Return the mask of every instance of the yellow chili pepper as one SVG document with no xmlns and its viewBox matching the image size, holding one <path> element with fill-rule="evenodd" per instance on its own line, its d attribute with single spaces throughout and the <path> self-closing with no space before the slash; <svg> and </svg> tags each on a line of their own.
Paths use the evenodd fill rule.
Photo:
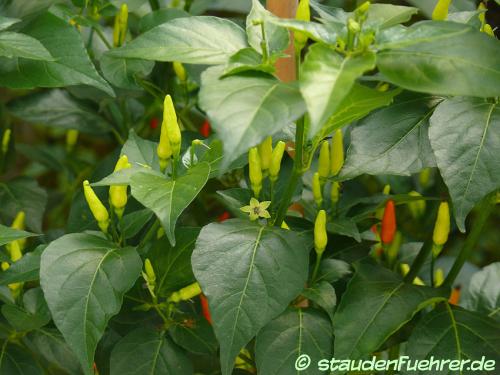
<svg viewBox="0 0 500 375">
<path fill-rule="evenodd" d="M 407 275 L 410 270 L 410 266 L 408 264 L 404 263 L 400 265 L 402 275 L 405 276 Z M 423 286 L 426 284 L 418 277 L 415 277 L 413 284 Z"/>
<path fill-rule="evenodd" d="M 344 154 L 343 135 L 342 130 L 338 128 L 333 136 L 331 146 L 331 150 L 330 154 L 331 158 L 330 164 L 331 170 L 331 174 L 334 176 L 338 175 L 344 164 Z"/>
<path fill-rule="evenodd" d="M 335 180 L 332 184 L 330 192 L 330 197 L 332 205 L 334 205 L 339 201 L 340 195 L 340 183 L 336 181 Z"/>
<path fill-rule="evenodd" d="M 323 201 L 322 192 L 322 187 L 320 181 L 320 177 L 318 172 L 317 172 L 313 174 L 312 185 L 312 190 L 314 199 L 318 207 L 321 207 Z"/>
<path fill-rule="evenodd" d="M 260 157 L 257 149 L 258 148 L 254 147 L 249 150 L 249 176 L 252 189 L 256 198 L 258 198 L 262 187 L 262 173 Z"/>
<path fill-rule="evenodd" d="M 329 146 L 328 141 L 323 141 L 320 147 L 320 150 L 318 164 L 318 172 L 321 179 L 323 180 L 329 177 L 330 173 L 330 150 Z"/>
<path fill-rule="evenodd" d="M 278 177 L 280 170 L 282 158 L 285 150 L 286 145 L 283 141 L 279 141 L 276 145 L 272 152 L 270 165 L 269 166 L 269 173 L 271 182 L 275 182 L 278 178 Z"/>
<path fill-rule="evenodd" d="M 66 132 L 66 150 L 70 153 L 73 149 L 78 139 L 79 133 L 79 131 L 75 129 L 71 129 Z"/>
<path fill-rule="evenodd" d="M 407 204 L 409 209 L 411 213 L 414 218 L 419 218 L 423 216 L 425 212 L 426 208 L 426 204 L 425 200 L 421 200 L 409 201 Z M 413 197 L 421 197 L 423 196 L 419 193 L 415 191 L 412 191 L 407 194 Z"/>
<path fill-rule="evenodd" d="M 491 26 L 487 23 L 485 23 L 482 31 L 488 35 L 494 37 L 495 35 L 493 30 Z"/>
<path fill-rule="evenodd" d="M 435 245 L 442 246 L 447 242 L 450 230 L 450 214 L 448 202 L 441 202 L 440 206 L 439 206 L 437 218 L 435 224 L 433 235 L 433 241 Z"/>
<path fill-rule="evenodd" d="M 452 1 L 453 0 L 438 0 L 438 1 L 433 11 L 432 15 L 432 19 L 435 20 L 446 20 L 448 17 L 449 7 Z"/>
<path fill-rule="evenodd" d="M 259 154 L 261 162 L 261 167 L 263 171 L 268 170 L 270 166 L 272 157 L 272 150 L 273 152 L 272 143 L 272 138 L 273 137 L 269 136 L 258 146 Z"/>
<path fill-rule="evenodd" d="M 173 63 L 173 68 L 176 75 L 179 79 L 181 82 L 185 82 L 187 79 L 187 74 L 185 69 L 182 63 L 175 61 Z"/>
<path fill-rule="evenodd" d="M 444 281 L 444 273 L 442 269 L 441 268 L 437 268 L 434 274 L 434 286 L 438 287 L 442 285 Z"/>
<path fill-rule="evenodd" d="M 419 174 L 419 182 L 422 187 L 425 188 L 428 186 L 431 180 L 431 168 L 424 168 Z"/>
<path fill-rule="evenodd" d="M 310 7 L 309 0 L 300 0 L 297 9 L 296 16 L 296 20 L 309 22 L 311 18 L 310 11 Z M 295 45 L 297 50 L 302 50 L 306 44 L 308 40 L 308 36 L 302 32 L 296 31 L 294 34 Z"/>
<path fill-rule="evenodd" d="M 123 3 L 118 14 L 115 17 L 114 27 L 113 32 L 113 42 L 115 47 L 121 46 L 125 41 L 127 31 L 128 23 L 128 7 L 126 3 Z"/>
<path fill-rule="evenodd" d="M 184 288 L 183 288 L 176 292 L 172 293 L 173 294 L 169 297 L 169 301 L 174 302 L 186 301 L 198 295 L 202 292 L 200 287 L 198 283 L 196 282 Z"/>
<path fill-rule="evenodd" d="M 1 149 L 3 154 L 7 154 L 9 147 L 12 131 L 11 129 L 6 129 L 3 134 L 2 139 L 2 144 Z"/>
<path fill-rule="evenodd" d="M 108 229 L 109 223 L 109 215 L 107 210 L 95 193 L 90 185 L 89 181 L 85 180 L 83 183 L 84 194 L 89 207 L 101 230 L 106 234 Z"/>
<path fill-rule="evenodd" d="M 478 5 L 478 11 L 480 11 L 478 17 L 481 23 L 481 29 L 484 25 L 484 24 L 486 21 L 485 12 L 486 14 L 487 9 L 486 5 L 482 2 Z"/>
<path fill-rule="evenodd" d="M 322 254 L 326 247 L 328 240 L 327 232 L 326 227 L 326 214 L 325 210 L 320 210 L 317 215 L 315 222 L 314 231 L 314 240 L 315 250 L 318 255 Z"/>
<path fill-rule="evenodd" d="M 178 123 L 174 105 L 171 96 L 167 95 L 164 101 L 164 108 L 163 117 L 162 128 L 165 127 L 168 134 L 168 138 L 172 151 L 173 157 L 176 158 L 180 155 L 181 139 L 181 131 Z"/>
<path fill-rule="evenodd" d="M 128 199 L 127 191 L 128 185 L 111 185 L 109 191 L 110 201 L 113 208 L 118 217 L 121 218 L 123 214 L 125 206 L 126 206 Z M 126 155 L 122 155 L 118 160 L 115 166 L 114 170 L 115 172 L 123 169 L 130 168 L 131 166 Z"/>
<path fill-rule="evenodd" d="M 11 228 L 19 230 L 24 230 L 25 228 L 25 218 L 26 216 L 24 211 L 19 211 L 15 217 L 11 225 Z M 24 249 L 27 240 L 28 239 L 24 238 L 22 239 L 16 240 L 6 245 L 6 249 L 10 252 L 12 251 L 11 248 L 18 246 L 21 251 Z"/>
</svg>

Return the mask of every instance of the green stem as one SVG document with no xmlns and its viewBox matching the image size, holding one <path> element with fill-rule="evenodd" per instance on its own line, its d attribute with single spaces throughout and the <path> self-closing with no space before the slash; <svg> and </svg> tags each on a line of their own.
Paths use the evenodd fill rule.
<svg viewBox="0 0 500 375">
<path fill-rule="evenodd" d="M 263 60 L 264 64 L 268 64 L 269 60 L 268 46 L 267 43 L 265 28 L 265 26 L 264 22 L 260 22 L 262 36 L 261 45 Z"/>
<path fill-rule="evenodd" d="M 432 251 L 433 245 L 432 238 L 428 238 L 423 244 L 422 248 L 413 262 L 410 269 L 409 273 L 405 277 L 405 281 L 412 284 L 414 280 L 420 271 L 426 260 Z"/>
<path fill-rule="evenodd" d="M 160 8 L 159 1 L 157 0 L 149 0 L 149 2 L 150 6 L 153 11 L 158 10 Z"/>
<path fill-rule="evenodd" d="M 481 203 L 478 208 L 478 215 L 470 233 L 469 233 L 461 250 L 452 267 L 444 281 L 443 286 L 451 287 L 462 268 L 476 246 L 479 240 L 483 229 L 495 205 L 492 199 L 492 195 L 488 195 Z"/>
<path fill-rule="evenodd" d="M 141 242 L 139 243 L 138 248 L 140 248 L 146 244 L 153 236 L 155 236 L 158 229 L 160 225 L 160 222 L 156 219 L 153 225 L 151 225 L 151 226 L 146 234 L 143 238 Z"/>
<path fill-rule="evenodd" d="M 314 284 L 316 280 L 320 265 L 322 257 L 323 252 L 322 252 L 319 254 L 316 253 L 316 260 L 312 275 L 311 280 L 311 285 L 315 285 Z"/>
<path fill-rule="evenodd" d="M 108 41 L 105 36 L 99 28 L 94 27 L 93 30 L 95 30 L 95 31 L 106 46 L 108 49 L 112 49 L 113 48 L 112 46 Z"/>
</svg>

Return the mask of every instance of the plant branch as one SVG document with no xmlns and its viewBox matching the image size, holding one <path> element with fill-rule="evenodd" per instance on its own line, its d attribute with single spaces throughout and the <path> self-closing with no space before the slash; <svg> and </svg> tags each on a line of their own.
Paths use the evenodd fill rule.
<svg viewBox="0 0 500 375">
<path fill-rule="evenodd" d="M 415 259 L 412 264 L 410 270 L 404 279 L 407 283 L 412 283 L 417 276 L 420 271 L 426 260 L 432 252 L 433 244 L 432 237 L 429 237 L 424 243 L 420 251 Z"/>
</svg>

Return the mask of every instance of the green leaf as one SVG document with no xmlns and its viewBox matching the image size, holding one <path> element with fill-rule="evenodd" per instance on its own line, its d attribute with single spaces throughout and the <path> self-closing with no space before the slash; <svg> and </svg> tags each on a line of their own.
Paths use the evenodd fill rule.
<svg viewBox="0 0 500 375">
<path fill-rule="evenodd" d="M 42 291 L 40 288 L 34 288 L 26 291 L 23 295 L 23 306 L 8 304 L 3 305 L 1 309 L 2 313 L 9 323 L 18 331 L 31 331 L 42 327 L 49 323 L 51 319 L 50 313 Z"/>
<path fill-rule="evenodd" d="M 156 286 L 156 290 L 159 295 L 167 297 L 173 292 L 193 282 L 194 280 L 193 272 L 191 268 L 191 255 L 193 251 L 196 239 L 200 231 L 200 228 L 178 228 L 176 231 L 176 245 L 172 247 L 166 237 L 161 238 L 154 243 L 148 255 L 151 261 L 157 277 Z"/>
<path fill-rule="evenodd" d="M 0 15 L 0 31 L 2 31 L 9 28 L 12 25 L 21 21 L 20 19 L 5 17 Z"/>
<path fill-rule="evenodd" d="M 258 372 L 263 374 L 288 375 L 296 372 L 295 362 L 302 355 L 308 355 L 311 360 L 310 368 L 299 373 L 306 374 L 317 374 L 318 370 L 316 366 L 319 360 L 331 357 L 333 339 L 331 323 L 325 315 L 311 309 L 306 310 L 298 309 L 289 309 L 263 328 L 256 337 L 256 361 Z"/>
<path fill-rule="evenodd" d="M 111 363 L 110 375 L 141 375 L 145 374 L 156 375 L 186 375 L 193 374 L 191 362 L 184 352 L 173 343 L 165 334 L 165 332 L 157 332 L 148 328 L 138 328 L 127 335 L 117 343 L 112 352 L 110 361 Z"/>
<path fill-rule="evenodd" d="M 37 234 L 11 228 L 0 224 L 0 246 L 4 245 L 16 240 L 30 237 L 37 236 Z"/>
<path fill-rule="evenodd" d="M 337 303 L 337 299 L 334 287 L 329 282 L 325 281 L 321 281 L 308 288 L 307 288 L 301 293 L 303 296 L 317 304 L 319 306 L 327 313 L 331 320 L 333 320 L 334 312 Z"/>
<path fill-rule="evenodd" d="M 251 47 L 259 53 L 262 54 L 263 52 L 261 44 L 263 41 L 262 28 L 263 26 L 266 39 L 265 41 L 268 52 L 271 57 L 281 54 L 289 45 L 289 32 L 285 29 L 269 21 L 276 17 L 262 6 L 258 0 L 252 0 L 252 8 L 246 19 L 246 30 L 248 38 L 248 42 Z M 264 24 L 254 24 L 254 22 L 260 22 Z"/>
<path fill-rule="evenodd" d="M 170 21 L 177 18 L 188 17 L 191 15 L 183 10 L 174 8 L 159 9 L 159 10 L 148 13 L 140 19 L 139 26 L 140 32 L 143 33 L 159 25 Z"/>
<path fill-rule="evenodd" d="M 416 358 L 423 360 L 432 358 L 452 360 L 479 360 L 483 358 L 487 360 L 500 361 L 500 338 L 498 334 L 500 330 L 500 324 L 494 320 L 478 314 L 460 309 L 452 309 L 447 305 L 446 309 L 436 310 L 426 315 L 414 329 L 407 343 L 406 354 L 411 358 Z M 430 371 L 421 371 L 403 372 L 407 374 L 437 374 L 435 368 Z M 462 374 L 470 375 L 478 372 L 467 370 L 467 363 Z"/>
<path fill-rule="evenodd" d="M 317 281 L 319 282 L 324 281 L 331 283 L 333 283 L 345 277 L 350 275 L 352 272 L 350 265 L 346 262 L 341 260 L 335 259 L 323 259 L 320 265 Z"/>
<path fill-rule="evenodd" d="M 141 59 L 128 59 L 112 56 L 108 51 L 102 55 L 100 62 L 100 67 L 104 76 L 110 83 L 119 88 L 133 90 L 141 89 L 141 87 L 136 81 L 136 77 L 143 78 L 147 76 L 152 70 L 154 66 L 154 62 Z"/>
<path fill-rule="evenodd" d="M 212 68 L 205 71 L 202 76 L 202 85 L 199 96 L 201 108 L 207 113 L 218 136 L 224 143 L 224 159 L 222 165 L 223 170 L 238 157 L 270 135 L 274 134 L 301 116 L 305 110 L 305 105 L 298 89 L 293 85 L 282 83 L 270 76 L 259 74 L 249 74 L 219 78 L 222 72 L 222 68 Z"/>
<path fill-rule="evenodd" d="M 317 134 L 314 141 L 317 144 L 332 132 L 340 128 L 364 117 L 374 110 L 391 104 L 395 96 L 399 94 L 401 90 L 394 90 L 382 92 L 356 83 L 349 93 L 339 105 L 337 109 L 328 121 Z"/>
<path fill-rule="evenodd" d="M 19 57 L 28 59 L 52 61 L 54 60 L 47 49 L 37 40 L 27 35 L 13 32 L 2 32 L 0 35 L 0 55 L 8 58 Z"/>
<path fill-rule="evenodd" d="M 40 274 L 40 282 L 55 324 L 63 335 L 66 341 L 77 356 L 86 374 L 92 374 L 91 368 L 97 343 L 102 336 L 110 318 L 120 311 L 123 295 L 133 286 L 141 271 L 142 263 L 134 248 L 119 248 L 114 244 L 103 238 L 88 234 L 78 233 L 65 235 L 52 242 L 42 254 Z"/>
<path fill-rule="evenodd" d="M 83 373 L 76 357 L 69 347 L 60 333 L 56 329 L 44 328 L 32 332 L 28 336 L 33 346 L 35 351 L 39 354 L 48 362 L 53 366 L 65 371 L 70 374 L 79 374 Z"/>
<path fill-rule="evenodd" d="M 300 82 L 300 89 L 306 103 L 311 122 L 310 123 L 308 138 L 312 139 L 335 112 L 343 100 L 347 97 L 357 78 L 365 72 L 374 68 L 375 64 L 375 55 L 371 52 L 360 55 L 349 56 L 344 58 L 332 48 L 322 44 L 316 44 L 310 48 L 302 67 Z"/>
<path fill-rule="evenodd" d="M 80 34 L 73 26 L 51 13 L 47 12 L 37 17 L 27 24 L 21 31 L 25 34 L 34 38 L 41 42 L 56 61 L 50 62 L 19 58 L 9 61 L 2 59 L 0 63 L 0 85 L 12 88 L 58 87 L 84 84 L 93 86 L 105 92 L 109 95 L 114 96 L 114 92 L 107 82 L 98 74 L 87 53 Z"/>
<path fill-rule="evenodd" d="M 361 242 L 361 237 L 357 226 L 354 220 L 349 218 L 337 218 L 332 222 L 327 224 L 327 228 L 328 232 L 341 235 L 346 236 L 353 238 L 358 242 Z"/>
<path fill-rule="evenodd" d="M 409 90 L 440 95 L 459 95 L 483 97 L 494 97 L 500 95 L 500 42 L 470 26 L 453 22 L 424 21 L 413 25 L 404 31 L 393 33 L 391 39 L 381 42 L 377 56 L 377 65 L 381 73 L 391 82 Z"/>
<path fill-rule="evenodd" d="M 0 273 L 0 285 L 7 285 L 13 283 L 35 281 L 39 279 L 39 274 L 41 254 L 45 248 L 45 245 L 40 245 L 32 252 L 24 254 L 22 258 L 17 261 L 12 263 L 8 269 Z"/>
<path fill-rule="evenodd" d="M 333 325 L 335 333 L 335 358 L 359 359 L 377 350 L 387 338 L 397 331 L 403 324 L 407 322 L 419 311 L 430 304 L 446 299 L 449 295 L 447 290 L 412 285 L 403 282 L 400 276 L 383 267 L 362 263 L 357 265 L 355 275 L 349 283 L 335 314 Z"/>
<path fill-rule="evenodd" d="M 132 195 L 142 204 L 154 212 L 164 227 L 167 236 L 172 246 L 175 246 L 175 227 L 177 220 L 181 214 L 196 197 L 208 180 L 210 172 L 210 167 L 208 163 L 202 162 L 187 171 L 185 175 L 178 177 L 174 180 L 170 180 L 164 177 L 140 172 L 132 176 L 131 181 L 131 187 Z"/>
<path fill-rule="evenodd" d="M 191 353 L 202 355 L 212 355 L 216 354 L 218 348 L 218 344 L 211 326 L 203 317 L 192 322 L 193 327 L 187 325 L 179 324 L 173 326 L 170 331 L 169 331 L 175 343 Z"/>
<path fill-rule="evenodd" d="M 332 27 L 328 24 L 324 24 L 313 22 L 303 21 L 292 19 L 272 18 L 267 21 L 288 29 L 295 32 L 301 32 L 306 35 L 311 39 L 317 42 L 323 43 L 331 45 L 335 45 L 337 40 L 337 36 L 336 29 Z"/>
<path fill-rule="evenodd" d="M 59 127 L 65 129 L 74 129 L 84 133 L 97 134 L 102 134 L 111 130 L 111 126 L 105 119 L 98 115 L 95 109 L 73 98 L 68 92 L 58 89 L 54 89 L 35 93 L 25 96 L 10 102 L 8 108 L 11 113 L 23 120 L 29 122 L 36 124 L 43 124 L 53 127 Z"/>
<path fill-rule="evenodd" d="M 461 231 L 465 232 L 465 219 L 470 211 L 484 196 L 500 187 L 500 170 L 498 166 L 498 151 L 500 147 L 500 106 L 477 98 L 469 98 L 459 97 L 443 101 L 437 108 L 430 120 L 429 138 L 436 158 L 437 165 L 451 195 L 456 222 Z"/>
<path fill-rule="evenodd" d="M 37 181 L 28 177 L 18 177 L 6 183 L 0 183 L 0 208 L 1 206 L 0 216 L 3 222 L 11 223 L 14 218 L 20 211 L 24 211 L 26 215 L 26 224 L 27 228 L 39 233 L 43 232 L 41 226 L 47 200 L 47 194 L 45 190 L 39 187 Z"/>
<path fill-rule="evenodd" d="M 144 209 L 142 210 L 138 210 L 124 216 L 122 222 L 120 222 L 121 234 L 127 239 L 134 237 L 149 221 L 154 213 L 149 209 Z"/>
<path fill-rule="evenodd" d="M 428 130 L 429 126 L 429 119 L 432 114 L 436 104 L 431 97 L 418 96 L 410 94 L 398 97 L 394 104 L 377 111 L 360 120 L 351 133 L 351 143 L 347 153 L 345 164 L 340 174 L 340 178 L 346 179 L 353 178 L 364 173 L 375 175 L 408 175 L 418 172 L 423 168 L 436 166 L 429 140 Z"/>
<path fill-rule="evenodd" d="M 467 290 L 462 295 L 461 305 L 467 309 L 489 316 L 497 320 L 500 320 L 500 288 L 497 287 L 500 285 L 500 261 L 489 265 L 474 274 L 471 279 Z"/>
<path fill-rule="evenodd" d="M 305 241 L 294 232 L 270 226 L 263 226 L 244 220 L 232 219 L 219 224 L 213 223 L 204 227 L 199 236 L 191 259 L 194 273 L 209 301 L 214 330 L 220 344 L 222 375 L 231 374 L 235 359 L 241 348 L 246 345 L 257 332 L 283 311 L 287 306 L 303 289 L 308 274 L 308 248 Z"/>
<path fill-rule="evenodd" d="M 367 15 L 366 26 L 376 27 L 380 29 L 384 29 L 409 21 L 412 17 L 414 15 L 418 13 L 418 8 L 388 4 L 371 4 Z"/>
<path fill-rule="evenodd" d="M 223 73 L 223 77 L 240 73 L 248 71 L 258 71 L 266 73 L 273 74 L 275 70 L 274 66 L 270 64 L 262 64 L 262 56 L 256 51 L 252 48 L 244 48 L 231 56 L 225 68 Z"/>
<path fill-rule="evenodd" d="M 2 346 L 0 354 L 0 373 L 8 375 L 44 375 L 44 373 L 35 360 L 27 352 L 22 350 L 18 345 L 5 341 Z"/>
<path fill-rule="evenodd" d="M 118 57 L 143 59 L 159 61 L 176 61 L 193 64 L 225 64 L 230 56 L 247 45 L 244 31 L 234 23 L 228 20 L 209 16 L 198 16 L 196 17 L 177 18 L 156 27 L 141 35 L 121 48 L 110 51 L 110 55 Z"/>
</svg>

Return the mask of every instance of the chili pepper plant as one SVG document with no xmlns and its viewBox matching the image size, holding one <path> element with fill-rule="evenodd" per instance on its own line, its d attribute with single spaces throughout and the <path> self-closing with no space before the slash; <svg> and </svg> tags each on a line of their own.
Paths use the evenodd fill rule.
<svg viewBox="0 0 500 375">
<path fill-rule="evenodd" d="M 413 360 L 487 361 L 490 373 L 500 366 L 500 254 L 499 250 L 500 128 L 500 43 L 495 36 L 498 1 L 410 1 L 406 2 L 302 1 L 233 1 L 8 0 L 0 2 L 0 262 L 0 374 L 156 374 L 298 374 L 336 373 L 395 374 L 393 369 L 357 372 L 344 361 L 333 366 L 330 359 L 348 360 L 409 358 Z M 447 374 L 469 374 L 472 369 L 444 369 Z M 442 373 L 418 368 L 420 374 Z"/>
</svg>

